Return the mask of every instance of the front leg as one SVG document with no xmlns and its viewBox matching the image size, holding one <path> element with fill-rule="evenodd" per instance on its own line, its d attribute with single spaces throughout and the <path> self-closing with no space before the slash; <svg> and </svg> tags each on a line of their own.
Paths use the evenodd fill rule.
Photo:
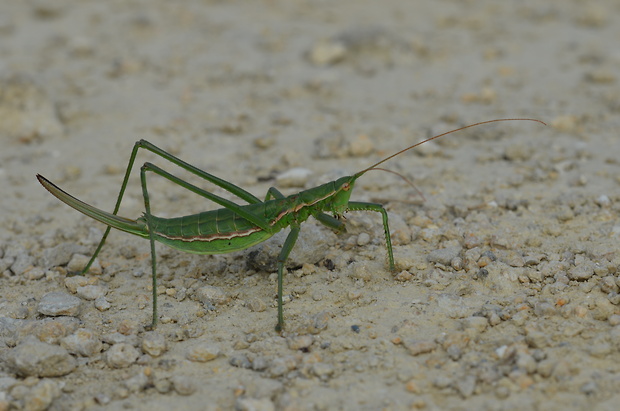
<svg viewBox="0 0 620 411">
<path fill-rule="evenodd" d="M 391 270 L 395 272 L 395 266 L 389 227 L 387 211 L 385 209 L 381 204 L 361 202 L 348 202 L 348 210 L 353 211 L 373 211 L 381 213 L 382 216 L 388 254 L 389 265 Z"/>
<path fill-rule="evenodd" d="M 346 232 L 346 226 L 344 222 L 340 219 L 338 219 L 330 215 L 323 213 L 318 213 L 315 217 L 319 222 L 331 229 L 339 233 Z"/>
<path fill-rule="evenodd" d="M 291 226 L 291 229 L 284 243 L 278 259 L 278 322 L 275 328 L 277 332 L 281 332 L 284 326 L 283 307 L 283 279 L 284 267 L 289 255 L 293 248 L 299 235 L 300 229 L 299 225 Z"/>
</svg>

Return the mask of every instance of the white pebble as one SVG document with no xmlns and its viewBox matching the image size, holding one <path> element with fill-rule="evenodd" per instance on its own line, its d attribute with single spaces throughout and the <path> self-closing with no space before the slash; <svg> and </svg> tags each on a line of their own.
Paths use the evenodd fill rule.
<svg viewBox="0 0 620 411">
<path fill-rule="evenodd" d="M 76 366 L 76 361 L 64 348 L 39 341 L 35 336 L 27 336 L 23 343 L 12 349 L 7 355 L 8 364 L 17 375 L 24 376 L 51 377 L 62 376 L 68 374 L 74 370 Z"/>
<path fill-rule="evenodd" d="M 195 383 L 193 378 L 186 376 L 182 376 L 176 375 L 171 378 L 171 381 L 174 387 L 174 390 L 180 395 L 190 395 L 194 393 L 196 389 Z"/>
<path fill-rule="evenodd" d="M 119 343 L 114 345 L 107 351 L 106 356 L 106 360 L 108 365 L 113 368 L 125 368 L 135 363 L 138 358 L 140 354 L 138 350 L 131 345 L 126 343 Z"/>
<path fill-rule="evenodd" d="M 61 345 L 71 353 L 87 357 L 90 357 L 101 352 L 103 345 L 100 337 L 94 332 L 88 329 L 80 328 L 70 335 L 61 340 Z"/>
<path fill-rule="evenodd" d="M 607 208 L 611 205 L 611 201 L 609 197 L 608 196 L 603 194 L 603 195 L 600 196 L 595 200 L 596 204 L 603 208 Z"/>
<path fill-rule="evenodd" d="M 186 353 L 186 358 L 191 361 L 196 362 L 205 362 L 210 361 L 216 358 L 220 353 L 220 349 L 217 345 L 210 343 L 202 342 L 190 347 Z"/>
<path fill-rule="evenodd" d="M 282 173 L 276 177 L 276 183 L 278 187 L 282 187 L 286 188 L 293 187 L 304 187 L 308 181 L 309 177 L 312 175 L 312 171 L 308 169 L 304 168 L 300 168 L 296 167 L 298 168 L 293 168 Z"/>
<path fill-rule="evenodd" d="M 365 245 L 369 244 L 371 239 L 369 234 L 364 232 L 362 233 L 360 233 L 357 239 L 357 245 L 360 246 L 365 246 Z"/>
<path fill-rule="evenodd" d="M 95 285 L 84 285 L 86 286 L 81 286 L 77 288 L 77 295 L 82 298 L 86 300 L 96 300 L 96 299 L 104 296 L 108 292 L 103 286 Z"/>
<path fill-rule="evenodd" d="M 61 390 L 59 384 L 55 381 L 51 379 L 43 379 L 36 384 L 23 398 L 23 409 L 33 411 L 44 411 L 48 409 L 54 400 L 61 395 Z"/>
<path fill-rule="evenodd" d="M 50 292 L 43 296 L 38 305 L 38 312 L 41 314 L 51 316 L 76 316 L 79 314 L 81 306 L 81 299 L 64 292 Z"/>
<path fill-rule="evenodd" d="M 105 311 L 111 308 L 111 303 L 106 300 L 105 296 L 101 296 L 96 299 L 94 303 L 95 308 L 96 308 L 100 311 Z"/>
<path fill-rule="evenodd" d="M 158 333 L 154 332 L 148 332 L 144 334 L 142 342 L 142 350 L 146 353 L 154 357 L 157 357 L 163 354 L 167 349 L 167 345 L 166 340 L 164 336 Z"/>
<path fill-rule="evenodd" d="M 44 270 L 40 267 L 32 267 L 31 269 L 27 269 L 23 274 L 24 278 L 25 278 L 29 280 L 38 280 L 44 277 L 45 275 L 45 270 Z"/>
<path fill-rule="evenodd" d="M 207 306 L 214 305 L 222 305 L 227 303 L 230 301 L 230 297 L 228 297 L 224 291 L 217 287 L 211 286 L 205 286 L 200 288 L 195 291 L 195 298 L 202 303 Z"/>
</svg>

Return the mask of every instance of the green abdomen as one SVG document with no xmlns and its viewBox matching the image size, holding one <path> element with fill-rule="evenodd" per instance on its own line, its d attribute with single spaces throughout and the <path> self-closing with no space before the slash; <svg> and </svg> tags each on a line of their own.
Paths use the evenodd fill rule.
<svg viewBox="0 0 620 411">
<path fill-rule="evenodd" d="M 168 219 L 152 216 L 152 228 L 156 240 L 173 248 L 192 253 L 201 254 L 219 254 L 242 250 L 259 243 L 271 237 L 277 231 L 267 232 L 227 209 L 218 209 L 188 216 Z"/>
</svg>

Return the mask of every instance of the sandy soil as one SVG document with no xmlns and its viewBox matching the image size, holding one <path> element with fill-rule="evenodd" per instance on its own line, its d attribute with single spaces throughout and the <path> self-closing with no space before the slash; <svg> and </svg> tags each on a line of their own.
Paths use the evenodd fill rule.
<svg viewBox="0 0 620 411">
<path fill-rule="evenodd" d="M 0 199 L 0 409 L 240 409 L 244 410 L 465 409 L 495 410 L 616 409 L 620 400 L 619 215 L 620 8 L 616 1 L 359 1 L 106 1 L 6 1 L 0 8 L 0 174 L 3 184 Z M 134 142 L 145 138 L 187 161 L 263 197 L 272 184 L 288 194 L 358 171 L 387 155 L 427 137 L 474 122 L 505 117 L 536 117 L 550 126 L 527 122 L 495 123 L 453 134 L 396 158 L 384 165 L 411 178 L 426 200 L 396 176 L 370 172 L 355 186 L 354 200 L 384 203 L 390 214 L 397 273 L 388 271 L 381 218 L 373 213 L 348 213 L 348 232 L 337 236 L 313 221 L 303 224 L 299 249 L 285 279 L 287 329 L 280 335 L 274 331 L 276 278 L 272 268 L 278 242 L 232 254 L 197 257 L 158 246 L 160 326 L 153 332 L 145 332 L 151 313 L 148 241 L 113 231 L 100 256 L 100 268 L 83 279 L 66 275 L 92 253 L 105 228 L 57 201 L 35 181 L 39 172 L 77 197 L 111 211 Z M 149 181 L 155 215 L 176 216 L 215 208 L 213 204 L 154 176 Z M 120 214 L 134 218 L 144 211 L 136 166 Z M 60 292 L 61 302 L 77 301 L 77 310 L 52 317 L 42 306 L 50 292 Z M 204 184 L 150 153 L 139 153 L 138 162 L 151 161 L 197 184 Z M 60 363 L 46 358 L 48 352 L 57 352 Z M 284 178 L 297 167 L 299 179 Z"/>
</svg>

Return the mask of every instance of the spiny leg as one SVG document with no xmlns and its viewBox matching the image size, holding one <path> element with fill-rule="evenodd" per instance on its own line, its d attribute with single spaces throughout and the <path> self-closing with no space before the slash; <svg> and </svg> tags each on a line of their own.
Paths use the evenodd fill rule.
<svg viewBox="0 0 620 411">
<path fill-rule="evenodd" d="M 268 221 L 261 217 L 250 213 L 243 207 L 229 200 L 209 192 L 183 180 L 164 170 L 146 161 L 143 166 L 146 170 L 151 171 L 186 189 L 210 200 L 232 211 L 264 230 L 269 230 L 270 228 Z"/>
<path fill-rule="evenodd" d="M 156 256 L 154 239 L 154 235 L 151 226 L 151 215 L 150 202 L 147 188 L 146 177 L 146 172 L 148 169 L 147 163 L 141 167 L 140 173 L 142 190 L 144 199 L 145 209 L 145 218 L 149 234 L 149 238 L 151 251 L 152 277 L 152 288 L 153 286 L 152 295 L 153 303 L 152 318 L 152 322 L 148 329 L 154 329 L 157 323 L 158 318 L 157 313 L 157 287 L 156 264 Z"/>
<path fill-rule="evenodd" d="M 154 233 L 152 229 L 152 217 L 146 179 L 146 172 L 151 171 L 186 189 L 211 200 L 233 211 L 237 214 L 260 227 L 264 229 L 269 229 L 268 222 L 258 216 L 249 213 L 242 207 L 228 200 L 206 191 L 192 184 L 182 180 L 170 173 L 146 161 L 141 168 L 140 172 L 142 188 L 145 206 L 145 215 L 151 248 L 152 266 L 153 298 L 153 321 L 150 328 L 156 327 L 157 319 L 157 294 L 156 261 Z"/>
<path fill-rule="evenodd" d="M 353 211 L 374 211 L 378 212 L 382 214 L 383 224 L 385 234 L 386 242 L 388 253 L 388 258 L 391 271 L 395 271 L 395 265 L 394 260 L 391 240 L 387 212 L 383 206 L 379 204 L 374 203 L 358 202 L 348 202 L 348 210 Z"/>
<path fill-rule="evenodd" d="M 283 279 L 284 265 L 297 240 L 300 230 L 299 226 L 292 225 L 291 230 L 285 241 L 278 259 L 278 323 L 275 328 L 277 332 L 281 332 L 284 326 L 283 307 Z M 318 213 L 315 218 L 328 227 L 338 231 L 342 231 L 346 230 L 344 223 L 325 213 Z M 277 199 L 286 198 L 281 192 L 274 187 L 270 187 L 266 195 L 265 200 L 266 202 L 272 198 Z"/>
<path fill-rule="evenodd" d="M 226 190 L 251 204 L 261 202 L 258 198 L 240 187 L 215 176 L 187 163 L 145 140 L 139 140 L 133 147 L 116 203 L 112 214 L 116 215 L 118 211 L 127 186 L 130 174 L 132 169 L 139 149 L 143 148 L 200 177 Z M 85 274 L 90 268 L 100 252 L 112 228 L 108 226 L 105 231 L 103 236 L 90 260 L 80 274 Z"/>
<path fill-rule="evenodd" d="M 339 233 L 346 232 L 346 226 L 344 222 L 330 215 L 323 213 L 318 213 L 315 217 L 319 222 L 335 231 Z"/>
<path fill-rule="evenodd" d="M 156 146 L 145 140 L 136 141 L 136 147 L 144 148 L 158 155 L 176 165 L 212 183 L 218 186 L 251 204 L 260 203 L 260 199 L 242 188 L 196 167 L 163 150 Z"/>
<path fill-rule="evenodd" d="M 278 258 L 278 322 L 275 328 L 277 332 L 281 332 L 284 326 L 283 307 L 283 278 L 284 266 L 288 257 L 294 246 L 298 237 L 301 228 L 297 225 L 292 225 L 290 232 L 287 237 Z"/>
</svg>

